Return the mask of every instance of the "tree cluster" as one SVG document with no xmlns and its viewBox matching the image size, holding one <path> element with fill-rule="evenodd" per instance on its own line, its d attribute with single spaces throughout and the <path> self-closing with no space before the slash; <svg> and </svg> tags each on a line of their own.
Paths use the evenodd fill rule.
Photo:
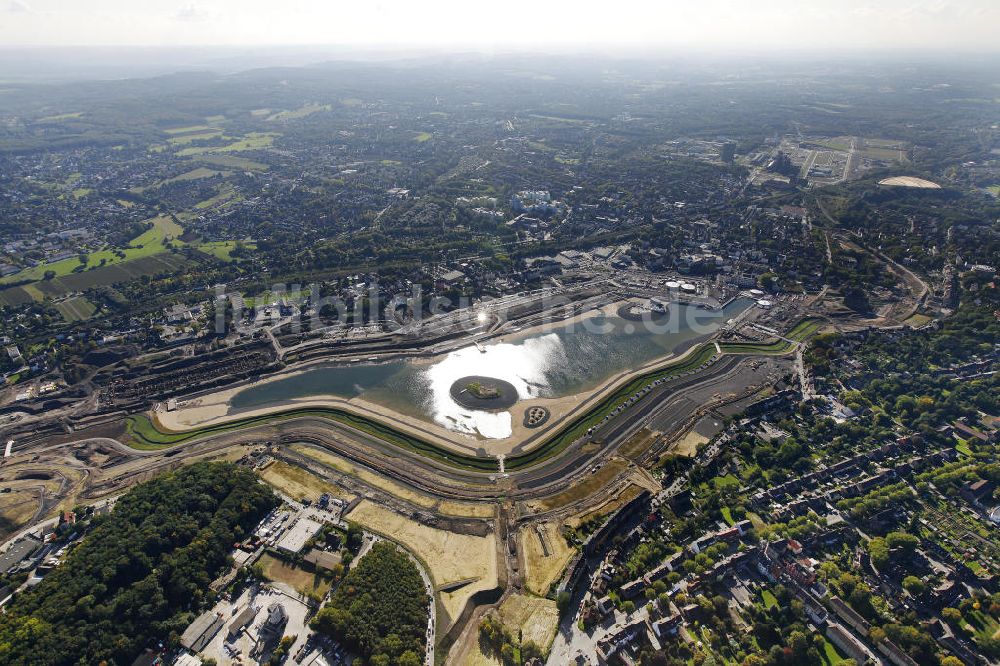
<svg viewBox="0 0 1000 666">
<path fill-rule="evenodd" d="M 223 463 L 199 463 L 161 476 L 138 486 L 118 500 L 111 515 L 94 520 L 95 527 L 59 566 L 34 587 L 18 595 L 0 616 L 0 663 L 35 665 L 129 663 L 152 641 L 175 639 L 208 597 L 209 583 L 228 565 L 233 542 L 243 539 L 277 502 L 276 497 L 248 470 Z"/>
<path fill-rule="evenodd" d="M 392 543 L 382 541 L 375 544 L 347 575 L 327 605 L 317 613 L 311 624 L 314 629 L 344 643 L 371 666 L 419 666 L 426 649 L 426 633 L 430 600 L 425 590 L 423 579 L 414 563 Z"/>
</svg>

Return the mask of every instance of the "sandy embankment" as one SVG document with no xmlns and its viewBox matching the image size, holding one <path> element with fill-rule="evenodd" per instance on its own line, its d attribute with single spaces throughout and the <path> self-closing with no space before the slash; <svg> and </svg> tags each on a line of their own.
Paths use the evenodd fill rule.
<svg viewBox="0 0 1000 666">
<path fill-rule="evenodd" d="M 358 397 L 347 399 L 329 395 L 287 400 L 265 407 L 235 411 L 230 409 L 230 399 L 246 387 L 239 387 L 180 402 L 174 411 L 156 410 L 153 416 L 163 429 L 178 431 L 219 424 L 232 420 L 276 413 L 292 408 L 309 407 L 326 408 L 331 407 L 340 408 L 362 416 L 371 417 L 460 453 L 475 455 L 483 448 L 491 455 L 506 455 L 530 436 L 546 431 L 548 424 L 536 429 L 524 427 L 522 412 L 534 405 L 545 406 L 551 412 L 550 423 L 562 418 L 587 397 L 587 393 L 578 394 L 556 398 L 541 398 L 519 401 L 512 411 L 512 435 L 504 439 L 484 439 L 449 430 L 433 421 L 406 415 L 385 406 Z"/>
</svg>

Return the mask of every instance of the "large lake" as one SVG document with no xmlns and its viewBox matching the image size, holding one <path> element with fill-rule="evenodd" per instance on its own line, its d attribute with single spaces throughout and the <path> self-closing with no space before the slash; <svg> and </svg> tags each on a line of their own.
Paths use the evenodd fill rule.
<svg viewBox="0 0 1000 666">
<path fill-rule="evenodd" d="M 721 325 L 753 304 L 749 299 L 737 299 L 718 312 L 692 306 L 672 305 L 669 316 L 650 322 L 631 322 L 614 315 L 596 314 L 581 321 L 555 325 L 552 331 L 510 334 L 484 345 L 482 352 L 473 345 L 432 360 L 404 360 L 378 364 L 317 367 L 290 377 L 250 387 L 236 394 L 230 403 L 233 409 L 255 408 L 297 398 L 326 395 L 348 398 L 360 396 L 404 414 L 430 419 L 452 430 L 493 439 L 509 437 L 512 431 L 512 412 L 493 413 L 462 408 L 449 395 L 452 382 L 467 375 L 483 375 L 507 380 L 515 386 L 521 399 L 541 397 L 558 398 L 594 388 L 611 376 L 681 350 L 716 331 Z M 519 419 L 521 410 L 513 408 Z"/>
</svg>

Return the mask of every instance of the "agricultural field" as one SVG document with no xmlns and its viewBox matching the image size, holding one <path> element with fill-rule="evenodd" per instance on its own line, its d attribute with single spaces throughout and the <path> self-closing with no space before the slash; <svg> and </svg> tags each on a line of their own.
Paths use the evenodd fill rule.
<svg viewBox="0 0 1000 666">
<path fill-rule="evenodd" d="M 0 291 L 0 302 L 16 304 L 42 300 L 46 297 L 57 298 L 91 288 L 108 286 L 137 279 L 144 275 L 174 274 L 192 263 L 180 255 L 164 253 L 131 260 L 115 264 L 58 277 Z"/>
<path fill-rule="evenodd" d="M 96 306 L 84 297 L 71 297 L 54 304 L 54 306 L 63 318 L 68 322 L 82 321 L 90 318 L 96 310 Z"/>
<path fill-rule="evenodd" d="M 439 593 L 442 607 L 448 617 L 448 622 L 440 622 L 442 628 L 458 617 L 469 598 L 478 591 L 493 589 L 499 584 L 496 547 L 494 538 L 458 534 L 425 526 L 364 499 L 347 517 L 367 529 L 400 543 L 422 561 Z M 463 553 L 461 558 L 452 557 L 453 553 Z M 452 591 L 442 591 L 445 587 Z"/>
<path fill-rule="evenodd" d="M 14 307 L 30 303 L 35 300 L 41 300 L 41 297 L 37 298 L 25 288 L 21 287 L 12 288 L 0 290 L 0 306 L 5 306 Z"/>
</svg>

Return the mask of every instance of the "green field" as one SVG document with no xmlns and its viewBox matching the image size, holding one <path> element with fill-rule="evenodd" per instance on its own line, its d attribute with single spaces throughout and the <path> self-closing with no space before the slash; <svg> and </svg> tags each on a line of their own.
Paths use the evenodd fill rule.
<svg viewBox="0 0 1000 666">
<path fill-rule="evenodd" d="M 974 609 L 970 609 L 964 613 L 964 618 L 969 625 L 975 631 L 977 638 L 992 638 L 1000 629 L 1000 623 L 987 613 Z"/>
<path fill-rule="evenodd" d="M 208 131 L 186 134 L 182 134 L 170 137 L 167 141 L 172 146 L 186 145 L 195 141 L 211 139 L 221 136 L 223 130 L 208 130 Z"/>
<path fill-rule="evenodd" d="M 828 666 L 834 666 L 842 662 L 847 661 L 847 659 L 840 654 L 832 643 L 828 640 L 824 639 L 824 650 L 821 656 L 825 665 Z"/>
<path fill-rule="evenodd" d="M 769 609 L 778 605 L 778 601 L 772 592 L 767 589 L 761 591 L 761 596 L 765 606 L 765 608 Z"/>
<path fill-rule="evenodd" d="M 37 119 L 36 122 L 57 122 L 59 121 L 82 118 L 84 112 L 73 112 L 71 113 L 66 113 L 47 116 Z"/>
<path fill-rule="evenodd" d="M 733 354 L 772 355 L 780 355 L 788 353 L 793 350 L 793 344 L 783 340 L 779 340 L 771 343 L 753 342 L 724 342 L 720 343 L 720 347 L 724 353 Z"/>
<path fill-rule="evenodd" d="M 250 132 L 243 138 L 222 146 L 205 146 L 184 148 L 175 154 L 180 157 L 195 156 L 210 153 L 225 153 L 264 149 L 269 148 L 280 134 L 271 132 Z"/>
<path fill-rule="evenodd" d="M 582 124 L 588 122 L 582 119 L 558 116 L 537 114 L 529 114 L 531 117 L 543 120 L 575 124 Z"/>
<path fill-rule="evenodd" d="M 36 299 L 32 294 L 22 287 L 13 287 L 15 288 L 0 289 L 0 306 L 5 306 L 14 307 L 35 301 Z"/>
<path fill-rule="evenodd" d="M 90 318 L 96 310 L 96 306 L 84 297 L 72 297 L 55 304 L 54 306 L 63 318 L 68 322 L 82 321 Z"/>
<path fill-rule="evenodd" d="M 918 313 L 915 313 L 902 323 L 913 328 L 918 328 L 923 326 L 933 320 L 931 316 Z"/>
<path fill-rule="evenodd" d="M 720 477 L 715 477 L 712 481 L 714 486 L 718 491 L 728 487 L 734 487 L 735 489 L 739 489 L 741 485 L 740 480 L 731 474 Z"/>
<path fill-rule="evenodd" d="M 232 255 L 232 251 L 237 247 L 237 241 L 211 241 L 198 243 L 193 246 L 197 249 L 211 255 L 223 261 L 229 262 L 235 259 Z M 249 249 L 254 249 L 257 245 L 251 241 L 248 241 L 243 244 Z"/>
<path fill-rule="evenodd" d="M 195 205 L 195 209 L 199 210 L 203 210 L 216 207 L 230 202 L 236 198 L 236 192 L 233 186 L 229 183 L 223 183 L 218 187 L 216 195 L 208 199 L 199 202 Z"/>
<path fill-rule="evenodd" d="M 154 276 L 177 273 L 191 264 L 180 254 L 164 252 L 107 266 L 84 271 L 20 286 L 0 290 L 0 303 L 14 305 L 43 300 L 45 298 L 57 298 L 92 288 L 111 286 L 115 284 L 138 279 L 144 275 Z"/>
<path fill-rule="evenodd" d="M 204 167 L 198 167 L 174 177 L 158 182 L 148 186 L 132 188 L 130 191 L 137 194 L 150 190 L 158 188 L 171 183 L 194 180 L 213 177 L 218 175 L 227 176 L 228 172 L 221 171 Z"/>
<path fill-rule="evenodd" d="M 428 132 L 418 132 L 414 138 L 415 141 L 420 142 L 426 142 L 432 138 L 432 134 Z"/>
<path fill-rule="evenodd" d="M 196 159 L 199 162 L 215 166 L 243 171 L 266 171 L 269 167 L 265 164 L 235 155 L 228 154 L 215 155 L 211 154 L 198 155 Z"/>
<path fill-rule="evenodd" d="M 893 149 L 876 147 L 867 147 L 861 152 L 865 155 L 873 159 L 888 161 L 901 161 L 901 151 Z"/>
<path fill-rule="evenodd" d="M 44 280 L 46 272 L 53 271 L 57 277 L 65 277 L 87 272 L 92 265 L 95 271 L 111 266 L 147 257 L 168 251 L 162 243 L 175 240 L 183 234 L 183 229 L 167 215 L 146 220 L 152 224 L 151 228 L 131 241 L 129 246 L 120 250 L 120 254 L 110 249 L 87 254 L 87 261 L 83 271 L 75 271 L 81 264 L 79 258 L 75 257 L 47 264 L 41 264 L 35 267 L 27 268 L 0 280 L 0 285 L 17 283 L 29 280 L 39 282 Z"/>
<path fill-rule="evenodd" d="M 208 125 L 194 125 L 190 126 L 164 129 L 164 132 L 170 135 L 178 135 L 183 134 L 198 133 L 216 129 Z"/>
<path fill-rule="evenodd" d="M 843 141 L 837 141 L 832 139 L 830 140 L 817 141 L 816 144 L 831 150 L 845 152 L 850 150 L 850 143 Z"/>
<path fill-rule="evenodd" d="M 784 336 L 790 339 L 801 342 L 812 336 L 822 325 L 822 321 L 814 318 L 803 318 Z"/>
<path fill-rule="evenodd" d="M 720 342 L 720 347 L 724 353 L 739 354 L 780 355 L 791 352 L 795 347 L 792 343 L 780 339 L 773 342 Z M 797 342 L 803 342 L 817 332 L 823 325 L 823 321 L 815 318 L 803 318 L 784 336 L 790 340 Z"/>
<path fill-rule="evenodd" d="M 331 105 L 327 104 L 323 105 L 322 104 L 306 104 L 294 110 L 286 110 L 275 113 L 268 117 L 266 121 L 284 121 L 303 118 L 318 112 L 331 110 Z"/>
</svg>

